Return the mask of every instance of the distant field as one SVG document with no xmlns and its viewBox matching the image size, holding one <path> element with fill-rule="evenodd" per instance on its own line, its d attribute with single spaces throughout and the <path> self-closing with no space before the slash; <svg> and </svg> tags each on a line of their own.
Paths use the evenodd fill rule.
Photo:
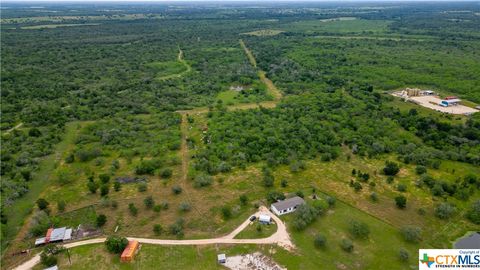
<svg viewBox="0 0 480 270">
<path fill-rule="evenodd" d="M 164 17 L 160 15 L 148 14 L 115 14 L 113 15 L 109 15 L 87 16 L 89 15 L 81 16 L 49 16 L 27 17 L 11 18 L 3 19 L 2 18 L 0 22 L 3 24 L 20 23 L 43 22 L 57 22 L 70 21 L 87 20 L 85 21 L 92 20 L 124 20 L 147 19 L 160 19 Z"/>
<path fill-rule="evenodd" d="M 62 27 L 71 27 L 86 26 L 90 26 L 101 25 L 97 23 L 86 23 L 84 24 L 49 24 L 43 25 L 25 26 L 19 28 L 22 29 L 27 30 L 40 29 L 50 29 Z"/>
<path fill-rule="evenodd" d="M 156 78 L 160 80 L 169 78 L 180 74 L 186 71 L 187 71 L 187 69 L 183 63 L 175 61 L 169 61 L 167 62 L 155 62 L 146 64 L 146 66 L 150 68 L 156 72 Z"/>
<path fill-rule="evenodd" d="M 349 17 L 346 17 L 342 19 L 338 18 L 334 19 L 316 20 L 308 20 L 296 22 L 283 26 L 288 30 L 296 32 L 301 31 L 306 31 L 307 33 L 315 31 L 316 32 L 325 32 L 348 33 L 359 33 L 367 31 L 370 32 L 376 32 L 378 33 L 386 31 L 391 21 L 383 20 L 362 20 Z"/>
<path fill-rule="evenodd" d="M 339 17 L 337 18 L 322 19 L 319 21 L 323 22 L 340 21 L 346 21 L 358 19 L 355 17 Z"/>
<path fill-rule="evenodd" d="M 279 30 L 266 29 L 264 30 L 260 30 L 249 32 L 243 33 L 243 35 L 260 36 L 258 37 L 265 36 L 274 36 L 284 32 L 285 31 Z"/>
</svg>

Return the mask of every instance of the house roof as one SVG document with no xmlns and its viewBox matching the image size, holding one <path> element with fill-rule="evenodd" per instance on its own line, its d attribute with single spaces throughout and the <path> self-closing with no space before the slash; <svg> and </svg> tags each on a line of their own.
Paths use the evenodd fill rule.
<svg viewBox="0 0 480 270">
<path fill-rule="evenodd" d="M 456 249 L 480 249 L 480 232 L 476 232 L 460 239 L 454 244 Z"/>
<path fill-rule="evenodd" d="M 66 229 L 65 232 L 63 239 L 64 240 L 71 240 L 72 236 L 72 231 L 74 231 L 70 228 L 68 229 Z"/>
<path fill-rule="evenodd" d="M 281 201 L 277 202 L 271 205 L 273 206 L 279 211 L 280 211 L 303 204 L 306 202 L 301 198 L 297 196 Z"/>
</svg>

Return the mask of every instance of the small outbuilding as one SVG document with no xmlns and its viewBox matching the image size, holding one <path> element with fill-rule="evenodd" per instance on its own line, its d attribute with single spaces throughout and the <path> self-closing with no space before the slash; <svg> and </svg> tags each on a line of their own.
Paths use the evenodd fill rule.
<svg viewBox="0 0 480 270">
<path fill-rule="evenodd" d="M 130 241 L 129 241 L 128 245 L 125 248 L 121 255 L 121 258 L 120 258 L 122 262 L 128 262 L 132 261 L 137 250 L 139 246 L 139 242 L 134 240 Z"/>
<path fill-rule="evenodd" d="M 301 197 L 297 196 L 281 201 L 277 202 L 271 205 L 271 209 L 275 214 L 279 216 L 281 215 L 290 213 L 296 210 L 299 205 L 305 204 L 305 202 Z"/>
<path fill-rule="evenodd" d="M 474 232 L 458 240 L 454 245 L 455 249 L 480 249 L 480 232 Z"/>
<path fill-rule="evenodd" d="M 57 265 L 43 269 L 44 270 L 58 270 L 59 269 Z"/>
<path fill-rule="evenodd" d="M 219 254 L 218 253 L 217 258 L 218 263 L 223 264 L 227 263 L 226 262 L 226 255 L 224 254 Z"/>
<path fill-rule="evenodd" d="M 271 222 L 271 216 L 267 215 L 259 215 L 259 222 L 263 224 L 270 224 Z"/>
</svg>

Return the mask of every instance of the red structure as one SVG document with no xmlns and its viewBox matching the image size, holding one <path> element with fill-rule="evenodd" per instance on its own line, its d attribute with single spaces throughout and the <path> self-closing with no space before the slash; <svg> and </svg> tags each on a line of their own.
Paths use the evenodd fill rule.
<svg viewBox="0 0 480 270">
<path fill-rule="evenodd" d="M 458 99 L 458 97 L 454 96 L 449 96 L 445 97 L 445 100 Z"/>
<path fill-rule="evenodd" d="M 126 247 L 122 253 L 121 258 L 120 258 L 122 262 L 128 262 L 132 261 L 136 251 L 137 250 L 139 246 L 139 242 L 137 241 L 129 241 L 128 245 Z"/>
</svg>

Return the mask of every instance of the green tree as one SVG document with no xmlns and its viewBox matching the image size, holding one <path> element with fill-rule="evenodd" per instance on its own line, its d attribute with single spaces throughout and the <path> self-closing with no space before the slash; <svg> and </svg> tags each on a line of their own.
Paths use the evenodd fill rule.
<svg viewBox="0 0 480 270">
<path fill-rule="evenodd" d="M 46 210 L 49 206 L 49 202 L 42 198 L 39 198 L 36 202 L 38 209 L 42 210 Z"/>
<path fill-rule="evenodd" d="M 390 176 L 394 176 L 398 173 L 400 169 L 397 163 L 391 161 L 387 161 L 384 168 L 383 169 L 384 174 Z"/>
<path fill-rule="evenodd" d="M 97 227 L 101 227 L 106 224 L 107 218 L 104 214 L 99 214 L 101 215 L 98 215 L 96 219 L 96 223 Z"/>
<path fill-rule="evenodd" d="M 480 224 L 480 200 L 476 200 L 476 202 L 475 200 L 467 211 L 466 214 L 467 219 L 468 219 L 475 224 Z"/>
<path fill-rule="evenodd" d="M 394 199 L 397 207 L 400 209 L 404 209 L 406 206 L 407 202 L 407 198 L 405 196 L 401 195 L 400 196 L 396 196 Z"/>
<path fill-rule="evenodd" d="M 147 209 L 151 209 L 155 204 L 155 202 L 152 196 L 147 196 L 144 200 L 144 204 Z"/>
<path fill-rule="evenodd" d="M 127 238 L 123 237 L 115 236 L 109 236 L 105 242 L 106 247 L 109 252 L 111 253 L 118 254 L 122 253 L 128 244 L 128 242 Z"/>
<path fill-rule="evenodd" d="M 163 230 L 162 226 L 159 224 L 154 224 L 153 228 L 153 232 L 158 236 L 159 234 L 160 236 Z"/>
<path fill-rule="evenodd" d="M 370 230 L 367 224 L 363 222 L 354 220 L 352 220 L 349 225 L 349 231 L 352 236 L 356 238 L 360 238 L 363 239 L 368 238 L 369 234 L 370 234 Z"/>
</svg>

